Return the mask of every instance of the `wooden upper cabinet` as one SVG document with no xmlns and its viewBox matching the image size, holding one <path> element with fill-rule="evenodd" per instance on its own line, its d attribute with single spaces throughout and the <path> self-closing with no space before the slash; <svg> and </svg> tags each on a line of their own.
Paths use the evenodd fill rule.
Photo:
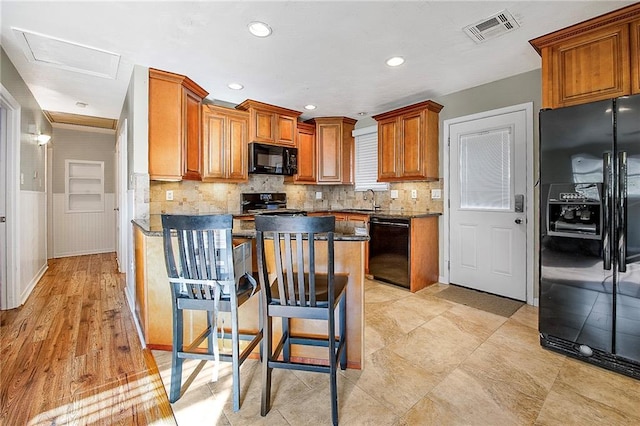
<svg viewBox="0 0 640 426">
<path fill-rule="evenodd" d="M 185 76 L 154 69 L 149 69 L 149 174 L 151 180 L 180 180 L 185 179 L 200 180 L 202 167 L 200 129 L 200 107 L 202 99 L 209 94 L 194 82 Z"/>
<path fill-rule="evenodd" d="M 637 93 L 640 82 L 638 66 L 638 21 L 640 17 L 640 3 L 592 19 L 529 41 L 542 57 L 542 108 L 554 108 L 575 105 Z"/>
<path fill-rule="evenodd" d="M 194 93 L 187 89 L 184 89 L 184 93 L 183 100 L 185 105 L 183 106 L 184 116 L 184 122 L 186 126 L 184 140 L 185 146 L 184 150 L 186 159 L 185 166 L 185 170 L 182 177 L 189 180 L 200 180 L 202 167 L 202 149 L 200 135 L 201 116 L 200 112 L 202 97 Z"/>
<path fill-rule="evenodd" d="M 256 142 L 294 147 L 296 144 L 296 128 L 297 118 L 302 114 L 299 112 L 249 99 L 236 106 L 236 109 L 249 112 L 250 116 L 249 127 L 249 142 Z"/>
<path fill-rule="evenodd" d="M 437 180 L 439 174 L 438 145 L 438 115 L 443 106 L 431 101 L 423 102 L 380 114 L 372 117 L 378 122 L 378 180 L 382 182 L 428 180 Z"/>
<path fill-rule="evenodd" d="M 307 123 L 297 123 L 296 127 L 297 129 L 298 166 L 298 173 L 291 178 L 285 177 L 285 181 L 292 181 L 295 183 L 316 183 L 316 148 L 315 125 Z"/>
<path fill-rule="evenodd" d="M 345 117 L 324 117 L 309 120 L 309 123 L 315 124 L 316 130 L 316 154 L 317 174 L 316 181 L 320 184 L 352 184 L 354 179 L 354 140 L 352 133 L 355 126 L 356 120 Z"/>
<path fill-rule="evenodd" d="M 249 117 L 248 113 L 228 108 L 210 105 L 202 105 L 203 168 L 202 180 L 208 182 L 214 181 L 241 182 L 248 181 L 248 152 L 247 143 L 248 139 Z"/>
<path fill-rule="evenodd" d="M 277 141 L 279 145 L 296 146 L 296 139 L 297 117 L 281 115 L 276 116 L 278 120 L 277 131 Z"/>
<path fill-rule="evenodd" d="M 631 72 L 631 90 L 632 94 L 640 94 L 640 19 L 633 21 L 630 25 L 630 30 Z"/>
<path fill-rule="evenodd" d="M 391 117 L 378 122 L 378 176 L 380 181 L 393 180 L 398 176 L 399 164 L 399 150 L 401 146 L 398 140 L 399 137 L 397 117 Z"/>
</svg>

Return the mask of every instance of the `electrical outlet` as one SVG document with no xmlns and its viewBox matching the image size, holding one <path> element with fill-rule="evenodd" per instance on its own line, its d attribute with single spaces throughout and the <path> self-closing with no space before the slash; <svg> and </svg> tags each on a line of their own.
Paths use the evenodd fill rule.
<svg viewBox="0 0 640 426">
<path fill-rule="evenodd" d="M 322 192 L 318 191 L 315 194 L 315 199 L 317 200 L 321 200 L 322 198 Z"/>
<path fill-rule="evenodd" d="M 439 199 L 443 196 L 442 195 L 441 189 L 432 189 L 431 192 L 431 198 L 434 199 Z"/>
<path fill-rule="evenodd" d="M 398 197 L 398 190 L 391 190 L 390 193 L 390 198 L 393 199 L 397 199 Z"/>
<path fill-rule="evenodd" d="M 174 195 L 172 190 L 167 190 L 166 193 L 165 199 L 168 201 L 172 201 L 174 199 Z"/>
<path fill-rule="evenodd" d="M 417 199 L 417 191 L 416 189 L 412 189 L 411 192 L 411 198 L 413 199 Z"/>
</svg>

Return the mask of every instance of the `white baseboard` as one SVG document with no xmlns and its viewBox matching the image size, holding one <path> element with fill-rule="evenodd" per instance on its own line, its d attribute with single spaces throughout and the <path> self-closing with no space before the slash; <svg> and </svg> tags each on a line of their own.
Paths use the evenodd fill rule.
<svg viewBox="0 0 640 426">
<path fill-rule="evenodd" d="M 48 269 L 48 265 L 46 262 L 29 283 L 26 288 L 24 288 L 21 294 L 20 299 L 20 306 L 24 304 L 31 293 L 39 281 L 44 275 Z"/>
<path fill-rule="evenodd" d="M 131 293 L 130 289 L 127 287 L 125 287 L 125 295 L 129 309 L 131 313 L 138 335 L 142 348 L 146 348 L 146 344 L 143 331 L 142 329 L 135 311 L 135 295 Z"/>
</svg>

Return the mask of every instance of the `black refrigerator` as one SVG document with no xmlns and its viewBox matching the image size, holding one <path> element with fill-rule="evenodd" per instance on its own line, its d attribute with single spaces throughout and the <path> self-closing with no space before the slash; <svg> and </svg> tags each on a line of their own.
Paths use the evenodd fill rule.
<svg viewBox="0 0 640 426">
<path fill-rule="evenodd" d="M 539 327 L 541 346 L 640 379 L 640 94 L 576 106 L 540 111 L 540 264 Z"/>
</svg>

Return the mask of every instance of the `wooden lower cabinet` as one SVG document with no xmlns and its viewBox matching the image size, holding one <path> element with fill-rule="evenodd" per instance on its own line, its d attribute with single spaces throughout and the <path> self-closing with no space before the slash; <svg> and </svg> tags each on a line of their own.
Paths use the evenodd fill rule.
<svg viewBox="0 0 640 426">
<path fill-rule="evenodd" d="M 415 292 L 439 281 L 439 237 L 438 216 L 427 216 L 429 217 L 411 218 L 410 250 L 410 291 Z"/>
</svg>

